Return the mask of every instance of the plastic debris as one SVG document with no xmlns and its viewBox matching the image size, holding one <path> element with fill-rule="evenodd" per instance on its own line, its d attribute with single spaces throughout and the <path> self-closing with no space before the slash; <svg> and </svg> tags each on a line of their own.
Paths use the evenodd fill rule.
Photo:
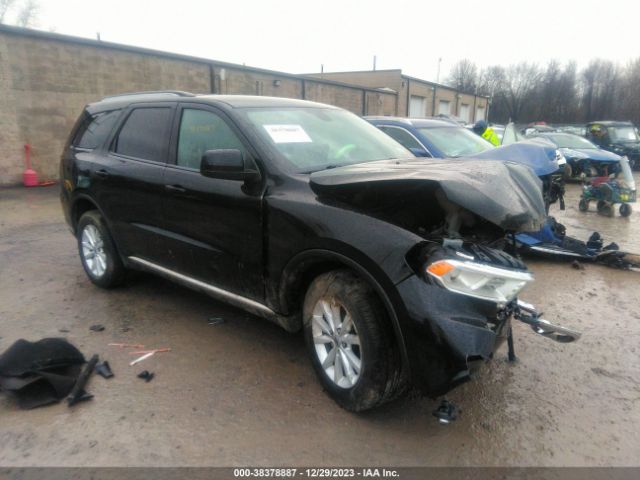
<svg viewBox="0 0 640 480">
<path fill-rule="evenodd" d="M 154 378 L 155 374 L 146 370 L 143 371 L 136 376 L 139 378 L 144 379 L 147 383 L 151 381 Z"/>
<path fill-rule="evenodd" d="M 86 392 L 85 389 L 87 383 L 99 359 L 98 354 L 93 355 L 80 374 L 72 390 L 67 398 L 68 406 L 70 407 L 80 402 L 89 400 L 93 398 L 93 395 Z"/>
<path fill-rule="evenodd" d="M 136 359 L 129 363 L 131 364 L 128 365 L 132 366 L 136 365 L 136 364 L 141 362 L 148 358 L 149 358 L 155 354 L 156 353 L 152 351 L 148 353 L 147 353 Z"/>
<path fill-rule="evenodd" d="M 106 379 L 111 378 L 114 376 L 114 375 L 111 369 L 108 361 L 103 361 L 103 362 L 97 365 L 95 369 L 96 373 Z"/>
</svg>

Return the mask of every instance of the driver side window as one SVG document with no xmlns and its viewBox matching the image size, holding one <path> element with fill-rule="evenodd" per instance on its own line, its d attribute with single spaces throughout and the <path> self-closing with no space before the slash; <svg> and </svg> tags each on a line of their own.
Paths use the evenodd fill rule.
<svg viewBox="0 0 640 480">
<path fill-rule="evenodd" d="M 237 149 L 244 153 L 246 149 L 238 137 L 223 119 L 218 115 L 208 111 L 195 109 L 183 109 L 179 132 L 176 165 L 194 169 L 200 169 L 201 158 L 207 150 L 230 149 Z"/>
</svg>

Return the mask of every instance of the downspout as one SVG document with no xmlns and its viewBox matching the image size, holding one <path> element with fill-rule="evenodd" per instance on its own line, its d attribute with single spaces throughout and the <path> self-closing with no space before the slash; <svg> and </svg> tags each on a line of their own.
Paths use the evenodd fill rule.
<svg viewBox="0 0 640 480">
<path fill-rule="evenodd" d="M 406 117 L 409 117 L 410 96 L 410 81 L 407 77 L 407 82 L 406 86 L 407 86 L 406 105 Z"/>
<path fill-rule="evenodd" d="M 210 89 L 210 93 L 214 94 L 216 93 L 215 76 L 215 71 L 213 65 L 214 64 L 209 63 L 209 71 Z"/>
<path fill-rule="evenodd" d="M 433 91 L 432 110 L 432 117 L 435 117 L 436 101 L 436 93 L 437 87 L 435 84 L 433 87 Z"/>
<path fill-rule="evenodd" d="M 366 108 L 366 90 L 363 89 L 362 92 L 362 114 L 363 116 L 367 115 Z"/>
<path fill-rule="evenodd" d="M 474 93 L 473 111 L 472 114 L 472 123 L 475 123 L 476 121 L 476 115 L 477 115 L 476 111 L 477 97 L 477 93 Z"/>
<path fill-rule="evenodd" d="M 301 82 L 301 96 L 304 101 L 306 98 L 306 84 L 305 79 L 302 79 Z"/>
</svg>

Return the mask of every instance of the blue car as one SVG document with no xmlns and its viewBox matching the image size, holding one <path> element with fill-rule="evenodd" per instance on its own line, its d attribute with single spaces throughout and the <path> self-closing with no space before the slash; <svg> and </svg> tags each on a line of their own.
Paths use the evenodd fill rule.
<svg viewBox="0 0 640 480">
<path fill-rule="evenodd" d="M 560 151 L 566 159 L 567 163 L 564 170 L 564 177 L 566 180 L 574 178 L 595 177 L 607 176 L 611 174 L 618 173 L 620 169 L 620 156 L 612 152 L 602 149 L 590 141 L 577 135 L 566 133 L 555 132 L 553 133 L 539 133 L 537 136 L 553 143 Z"/>
<path fill-rule="evenodd" d="M 547 206 L 559 200 L 563 209 L 564 185 L 561 178 L 562 170 L 566 162 L 556 147 L 547 141 L 535 139 L 519 141 L 514 129 L 510 133 L 509 126 L 505 129 L 503 142 L 516 142 L 497 147 L 465 128 L 447 121 L 432 119 L 412 119 L 393 117 L 364 117 L 371 123 L 410 150 L 415 156 L 438 158 L 456 158 L 460 157 L 478 159 L 509 161 L 526 165 L 533 170 L 543 183 L 543 192 Z"/>
</svg>

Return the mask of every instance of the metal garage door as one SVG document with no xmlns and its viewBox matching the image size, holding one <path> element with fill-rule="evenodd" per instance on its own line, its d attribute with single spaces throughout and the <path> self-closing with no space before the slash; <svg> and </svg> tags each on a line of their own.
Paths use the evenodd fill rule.
<svg viewBox="0 0 640 480">
<path fill-rule="evenodd" d="M 470 110 L 470 106 L 467 104 L 461 104 L 460 109 L 459 115 L 458 115 L 463 121 L 468 122 L 470 121 L 470 116 L 469 118 Z"/>
<path fill-rule="evenodd" d="M 450 113 L 450 102 L 445 100 L 441 100 L 439 101 L 438 112 L 440 114 L 449 115 Z"/>
<path fill-rule="evenodd" d="M 409 117 L 416 117 L 420 118 L 426 116 L 426 101 L 425 97 L 410 95 Z"/>
<path fill-rule="evenodd" d="M 476 121 L 485 119 L 485 109 L 483 106 L 479 106 L 476 110 Z"/>
</svg>

